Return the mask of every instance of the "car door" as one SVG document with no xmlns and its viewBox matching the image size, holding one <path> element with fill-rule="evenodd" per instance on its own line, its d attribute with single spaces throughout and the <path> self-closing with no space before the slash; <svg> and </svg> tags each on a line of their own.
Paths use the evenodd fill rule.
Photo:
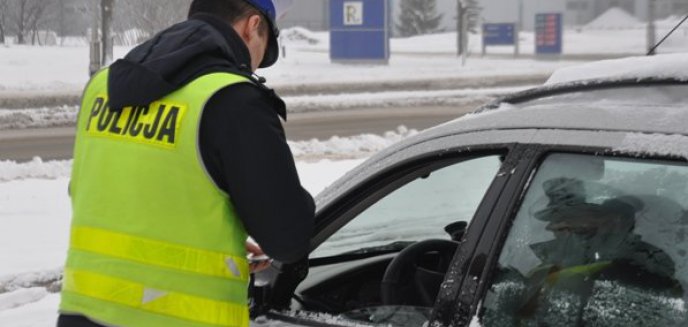
<svg viewBox="0 0 688 327">
<path fill-rule="evenodd" d="M 345 190 L 320 209 L 309 262 L 309 276 L 302 280 L 295 276 L 304 274 L 305 263 L 298 264 L 300 273 L 283 274 L 294 269 L 293 265 L 280 266 L 282 273 L 271 280 L 271 298 L 267 306 L 269 319 L 307 325 L 345 325 L 353 323 L 371 323 L 391 325 L 415 325 L 429 319 L 432 305 L 418 310 L 405 305 L 389 305 L 381 300 L 381 280 L 390 262 L 407 246 L 423 240 L 436 239 L 450 240 L 451 236 L 444 230 L 447 226 L 459 222 L 460 240 L 477 240 L 483 226 L 475 226 L 476 217 L 488 217 L 512 172 L 515 153 L 519 153 L 519 146 L 512 144 L 478 145 L 447 147 L 446 142 L 434 149 L 428 143 L 414 146 L 426 149 L 422 153 L 407 157 L 379 169 L 355 185 Z M 440 258 L 432 252 L 423 259 L 430 268 L 424 267 L 436 276 L 439 272 L 438 288 L 453 257 Z M 460 246 L 466 251 L 477 244 L 466 242 Z M 290 312 L 276 311 L 275 307 Z"/>
<path fill-rule="evenodd" d="M 688 321 L 686 300 L 688 293 L 688 168 L 685 158 L 663 157 L 622 153 L 609 148 L 591 148 L 552 146 L 535 146 L 529 160 L 524 160 L 528 178 L 512 181 L 515 196 L 510 199 L 503 197 L 501 202 L 505 209 L 492 215 L 492 231 L 485 233 L 474 256 L 461 262 L 467 266 L 468 273 L 449 305 L 439 309 L 435 320 L 456 325 L 501 326 L 682 326 Z"/>
</svg>

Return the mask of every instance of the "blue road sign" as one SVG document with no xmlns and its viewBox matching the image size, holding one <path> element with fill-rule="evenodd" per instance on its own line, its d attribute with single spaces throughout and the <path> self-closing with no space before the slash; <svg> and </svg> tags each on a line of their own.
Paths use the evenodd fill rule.
<svg viewBox="0 0 688 327">
<path fill-rule="evenodd" d="M 563 45 L 562 28 L 562 13 L 547 13 L 545 14 L 537 14 L 535 27 L 536 33 L 536 54 L 561 54 Z"/>
<path fill-rule="evenodd" d="M 516 41 L 516 25 L 512 23 L 487 23 L 483 25 L 483 44 L 487 46 L 492 45 L 515 45 Z"/>
<path fill-rule="evenodd" d="M 389 58 L 389 0 L 330 0 L 330 56 L 333 61 L 344 61 L 387 62 Z"/>
</svg>

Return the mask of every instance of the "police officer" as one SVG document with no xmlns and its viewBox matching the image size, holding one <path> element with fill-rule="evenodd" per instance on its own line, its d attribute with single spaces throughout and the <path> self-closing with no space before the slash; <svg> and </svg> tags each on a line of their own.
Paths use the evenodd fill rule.
<svg viewBox="0 0 688 327">
<path fill-rule="evenodd" d="M 265 254 L 282 262 L 295 262 L 307 256 L 315 208 L 312 198 L 301 186 L 279 117 L 286 119 L 285 104 L 254 73 L 257 68 L 271 66 L 278 58 L 276 12 L 272 0 L 193 0 L 188 20 L 168 28 L 134 49 L 123 59 L 94 75 L 85 90 L 79 115 L 70 192 L 73 210 L 70 247 L 65 270 L 58 326 L 248 326 L 247 287 L 250 271 L 266 266 L 249 266 L 246 252 L 255 255 Z M 248 234 L 261 246 L 246 243 Z"/>
</svg>

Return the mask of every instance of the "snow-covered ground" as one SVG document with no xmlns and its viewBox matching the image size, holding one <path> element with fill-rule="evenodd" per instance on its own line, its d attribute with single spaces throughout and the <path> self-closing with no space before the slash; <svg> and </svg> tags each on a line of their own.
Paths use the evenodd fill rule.
<svg viewBox="0 0 688 327">
<path fill-rule="evenodd" d="M 288 55 L 274 66 L 257 72 L 267 78 L 269 86 L 275 87 L 327 83 L 385 82 L 404 80 L 420 80 L 465 77 L 547 74 L 559 67 L 570 65 L 570 62 L 500 59 L 471 59 L 464 68 L 458 59 L 449 52 L 442 56 L 432 56 L 431 61 L 427 56 L 409 55 L 393 55 L 388 65 L 353 65 L 331 64 L 327 51 L 319 51 L 316 47 L 305 45 L 292 45 L 286 47 Z M 88 47 L 36 47 L 11 45 L 7 47 L 0 46 L 0 94 L 16 94 L 39 91 L 43 93 L 67 93 L 78 94 L 88 80 Z M 115 57 L 122 57 L 130 48 L 117 47 Z M 448 34 L 439 36 L 447 42 L 453 37 Z M 429 36 L 422 39 L 433 42 L 437 36 Z"/>
<path fill-rule="evenodd" d="M 325 32 L 311 32 L 303 29 L 295 28 L 284 31 L 283 43 L 287 55 L 274 66 L 258 72 L 268 78 L 268 84 L 274 87 L 297 84 L 346 83 L 454 78 L 461 77 L 502 76 L 530 74 L 548 74 L 558 68 L 568 66 L 576 62 L 549 60 L 535 60 L 530 57 L 534 52 L 534 33 L 523 31 L 520 35 L 520 52 L 526 56 L 520 59 L 508 58 L 479 57 L 482 47 L 480 34 L 470 35 L 469 48 L 472 55 L 464 67 L 456 57 L 456 33 L 442 33 L 406 38 L 391 39 L 392 56 L 389 65 L 344 65 L 331 63 L 329 57 L 329 35 Z M 8 45 L 0 46 L 0 94 L 10 94 L 30 91 L 79 93 L 88 78 L 89 49 L 84 46 L 60 47 L 39 47 Z M 564 30 L 564 54 L 634 54 L 641 55 L 646 51 L 645 32 L 643 24 L 616 17 L 617 24 L 585 27 Z M 682 27 L 659 49 L 659 53 L 688 51 L 688 29 Z M 657 24 L 657 35 L 661 36 L 669 30 L 674 20 L 668 19 Z M 513 47 L 490 47 L 487 54 L 508 54 L 513 52 Z M 130 48 L 116 47 L 115 58 L 123 57 Z"/>
<path fill-rule="evenodd" d="M 52 326 L 56 320 L 59 295 L 51 292 L 56 287 L 52 284 L 59 275 L 66 256 L 71 210 L 67 191 L 71 166 L 71 161 L 53 161 L 45 162 L 37 158 L 27 163 L 18 163 L 10 161 L 0 161 L 0 225 L 0 257 L 3 261 L 0 267 L 0 326 Z M 346 172 L 362 162 L 364 158 L 381 149 L 416 132 L 401 126 L 396 130 L 388 132 L 383 135 L 362 135 L 351 137 L 334 137 L 328 140 L 315 140 L 289 143 L 296 158 L 308 157 L 309 161 L 297 160 L 297 167 L 303 184 L 312 194 L 316 194 Z M 327 155 L 338 155 L 355 159 L 339 160 L 313 160 Z"/>
</svg>

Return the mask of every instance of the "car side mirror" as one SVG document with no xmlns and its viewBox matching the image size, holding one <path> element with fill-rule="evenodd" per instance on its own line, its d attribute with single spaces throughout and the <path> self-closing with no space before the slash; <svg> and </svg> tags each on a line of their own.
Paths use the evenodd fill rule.
<svg viewBox="0 0 688 327">
<path fill-rule="evenodd" d="M 464 221 L 458 221 L 445 226 L 444 230 L 448 233 L 453 241 L 460 242 L 461 239 L 467 230 L 468 222 Z"/>
</svg>

